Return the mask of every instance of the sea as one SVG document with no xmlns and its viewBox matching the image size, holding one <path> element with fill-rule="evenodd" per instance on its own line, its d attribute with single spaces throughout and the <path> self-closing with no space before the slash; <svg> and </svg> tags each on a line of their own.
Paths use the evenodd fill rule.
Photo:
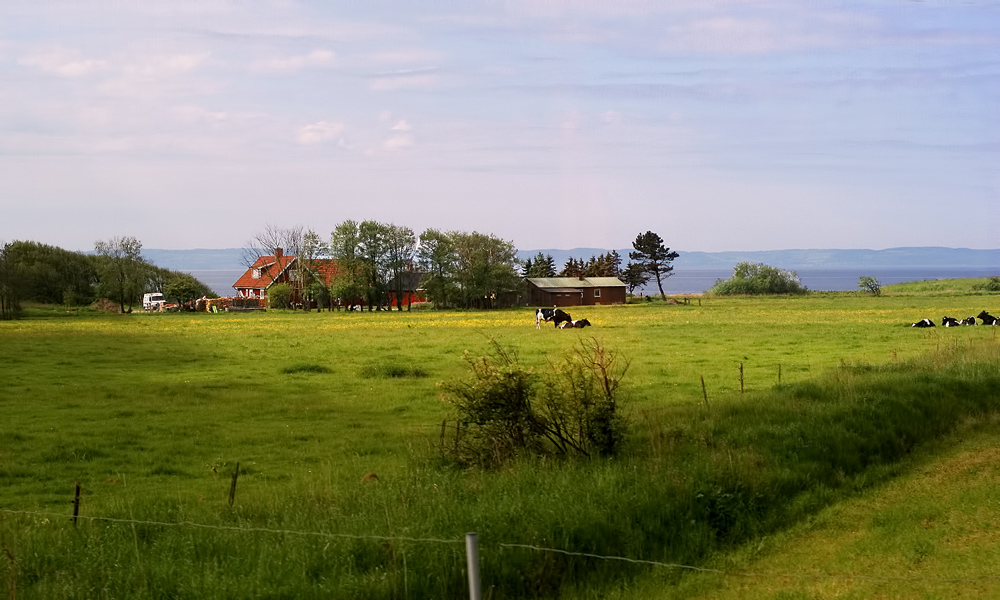
<svg viewBox="0 0 1000 600">
<path fill-rule="evenodd" d="M 858 289 L 858 279 L 863 276 L 876 277 L 882 285 L 914 281 L 959 278 L 976 278 L 1000 276 L 1000 266 L 994 269 L 980 268 L 945 268 L 941 267 L 925 268 L 871 268 L 815 269 L 795 270 L 803 286 L 815 291 L 850 291 Z M 705 292 L 720 279 L 727 279 L 732 276 L 732 269 L 691 269 L 675 268 L 674 273 L 663 282 L 664 292 L 668 294 L 689 294 Z M 220 296 L 230 296 L 234 294 L 232 285 L 246 270 L 221 269 L 217 270 L 192 270 L 188 272 L 207 285 Z M 649 295 L 658 293 L 655 282 L 637 291 Z"/>
</svg>

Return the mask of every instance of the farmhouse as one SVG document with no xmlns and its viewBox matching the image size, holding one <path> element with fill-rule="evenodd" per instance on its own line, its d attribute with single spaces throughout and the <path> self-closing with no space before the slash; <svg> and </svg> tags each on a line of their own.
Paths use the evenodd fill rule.
<svg viewBox="0 0 1000 600">
<path fill-rule="evenodd" d="M 277 283 L 290 283 L 293 290 L 292 303 L 298 303 L 302 301 L 298 296 L 303 276 L 302 269 L 296 256 L 285 255 L 282 248 L 276 248 L 273 255 L 259 257 L 233 285 L 238 297 L 256 299 L 266 303 L 268 289 Z M 340 271 L 338 261 L 331 259 L 314 259 L 309 262 L 308 269 L 312 274 L 305 277 L 306 282 L 317 280 L 325 286 L 329 287 Z M 401 304 L 424 301 L 423 290 L 419 289 L 421 274 L 412 272 L 404 273 L 401 280 L 403 293 Z M 341 305 L 366 305 L 365 300 L 358 298 L 339 299 Z M 395 303 L 395 281 L 393 281 L 388 295 L 390 304 Z"/>
<path fill-rule="evenodd" d="M 626 284 L 614 277 L 551 277 L 547 278 L 526 278 L 528 304 L 532 306 L 567 306 L 613 304 L 623 304 L 626 300 Z"/>
<path fill-rule="evenodd" d="M 254 298 L 262 300 L 267 297 L 267 291 L 273 284 L 296 282 L 299 276 L 296 263 L 296 257 L 284 255 L 282 248 L 276 248 L 273 255 L 260 256 L 232 286 L 236 291 L 239 298 Z"/>
</svg>

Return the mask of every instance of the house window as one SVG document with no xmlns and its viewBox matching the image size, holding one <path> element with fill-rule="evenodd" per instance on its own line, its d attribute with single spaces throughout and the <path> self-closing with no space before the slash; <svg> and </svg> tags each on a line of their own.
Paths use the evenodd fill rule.
<svg viewBox="0 0 1000 600">
<path fill-rule="evenodd" d="M 252 278 L 255 279 L 259 279 L 261 276 L 261 270 L 258 268 L 254 268 L 252 272 Z"/>
<path fill-rule="evenodd" d="M 594 292 L 594 297 L 596 298 L 600 298 L 601 296 L 601 290 L 599 289 L 595 289 Z"/>
</svg>

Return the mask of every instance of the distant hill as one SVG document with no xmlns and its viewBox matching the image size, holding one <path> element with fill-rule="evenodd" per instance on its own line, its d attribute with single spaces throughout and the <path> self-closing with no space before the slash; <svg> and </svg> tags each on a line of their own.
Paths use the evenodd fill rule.
<svg viewBox="0 0 1000 600">
<path fill-rule="evenodd" d="M 880 250 L 850 249 L 800 249 L 761 251 L 699 252 L 678 250 L 679 256 L 674 262 L 675 269 L 729 269 L 742 261 L 759 262 L 785 269 L 902 268 L 919 268 L 926 267 L 997 268 L 1000 273 L 1000 249 L 984 250 L 936 247 L 905 247 Z M 242 270 L 246 268 L 242 260 L 242 248 L 177 250 L 143 249 L 143 255 L 156 266 L 182 271 L 203 270 Z M 540 252 L 552 255 L 558 269 L 571 257 L 587 260 L 610 250 L 601 248 L 561 249 L 522 250 L 517 253 L 520 259 L 532 258 Z M 629 249 L 617 249 L 623 260 L 623 264 L 628 262 Z"/>
</svg>

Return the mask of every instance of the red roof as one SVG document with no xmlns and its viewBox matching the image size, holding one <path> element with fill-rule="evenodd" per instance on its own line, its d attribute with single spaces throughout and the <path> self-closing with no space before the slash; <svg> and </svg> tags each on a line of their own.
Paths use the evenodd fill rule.
<svg viewBox="0 0 1000 600">
<path fill-rule="evenodd" d="M 295 259 L 294 256 L 283 255 L 276 259 L 273 255 L 259 257 L 255 262 L 231 287 L 238 289 L 266 289 L 274 283 L 282 281 L 282 276 Z M 257 269 L 261 272 L 259 277 L 252 276 Z"/>
<path fill-rule="evenodd" d="M 273 256 L 260 256 L 255 263 L 231 286 L 236 289 L 266 289 L 275 283 L 286 281 L 288 276 L 284 275 L 296 258 L 295 256 L 282 255 L 277 259 Z M 339 272 L 339 265 L 337 261 L 330 259 L 313 259 L 312 268 L 316 271 L 324 285 L 329 286 Z M 254 271 L 260 269 L 260 277 L 253 278 Z"/>
</svg>

